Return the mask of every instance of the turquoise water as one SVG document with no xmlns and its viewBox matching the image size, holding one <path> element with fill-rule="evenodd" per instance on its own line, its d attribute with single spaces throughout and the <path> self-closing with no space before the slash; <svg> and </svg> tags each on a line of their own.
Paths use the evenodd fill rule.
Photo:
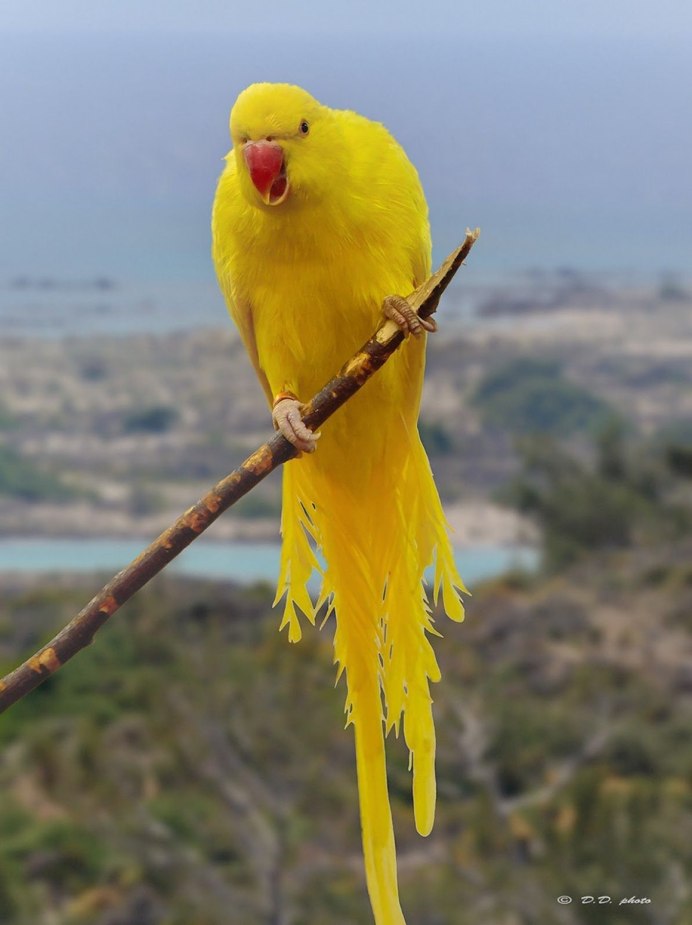
<svg viewBox="0 0 692 925">
<path fill-rule="evenodd" d="M 141 552 L 145 544 L 140 540 L 114 539 L 32 538 L 0 539 L 0 573 L 66 573 L 117 572 Z M 234 581 L 245 584 L 261 581 L 275 582 L 278 575 L 279 544 L 219 543 L 202 538 L 182 553 L 168 568 L 177 574 L 192 577 Z M 538 552 L 530 547 L 487 547 L 457 549 L 456 560 L 461 574 L 468 586 L 515 568 L 531 570 L 538 566 Z"/>
</svg>

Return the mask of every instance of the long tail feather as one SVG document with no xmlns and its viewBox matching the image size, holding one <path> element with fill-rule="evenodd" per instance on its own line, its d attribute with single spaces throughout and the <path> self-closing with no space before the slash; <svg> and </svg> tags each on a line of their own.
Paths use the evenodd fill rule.
<svg viewBox="0 0 692 925">
<path fill-rule="evenodd" d="M 385 751 L 382 720 L 372 708 L 380 701 L 379 688 L 364 690 L 352 702 L 354 716 L 356 755 L 364 858 L 367 883 L 376 925 L 406 925 L 399 902 L 394 834 L 387 785 Z"/>
<path fill-rule="evenodd" d="M 352 460 L 344 467 L 343 446 L 323 440 L 317 458 L 305 458 L 284 468 L 284 487 L 282 572 L 276 599 L 286 594 L 283 625 L 288 625 L 291 641 L 301 638 L 297 607 L 314 623 L 316 610 L 305 590 L 305 583 L 317 561 L 312 547 L 320 547 L 326 563 L 318 605 L 327 600 L 336 614 L 335 661 L 347 679 L 346 723 L 354 725 L 366 878 L 377 925 L 405 925 L 398 898 L 394 835 L 387 788 L 384 734 L 393 728 L 398 733 L 401 722 L 413 772 L 413 798 L 416 829 L 425 836 L 432 830 L 435 811 L 435 734 L 429 683 L 440 680 L 440 671 L 428 636 L 436 633 L 424 584 L 425 568 L 435 563 L 434 596 L 441 590 L 445 610 L 452 619 L 464 618 L 459 592 L 465 590 L 456 570 L 446 524 L 425 452 L 416 431 L 412 435 L 401 422 L 395 435 L 401 466 L 392 477 L 392 467 L 367 460 Z M 392 448 L 391 433 L 380 444 Z"/>
</svg>

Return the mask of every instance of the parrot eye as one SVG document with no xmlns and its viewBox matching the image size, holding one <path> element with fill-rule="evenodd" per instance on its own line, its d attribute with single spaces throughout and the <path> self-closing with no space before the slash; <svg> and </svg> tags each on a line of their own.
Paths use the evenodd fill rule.
<svg viewBox="0 0 692 925">
<path fill-rule="evenodd" d="M 307 135 L 309 131 L 309 126 L 308 121 L 304 120 L 300 122 L 299 129 L 299 130 L 302 135 Z"/>
</svg>

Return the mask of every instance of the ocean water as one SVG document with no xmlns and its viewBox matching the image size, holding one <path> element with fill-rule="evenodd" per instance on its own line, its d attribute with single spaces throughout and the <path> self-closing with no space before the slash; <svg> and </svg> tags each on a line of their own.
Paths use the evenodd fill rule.
<svg viewBox="0 0 692 925">
<path fill-rule="evenodd" d="M 98 277 L 84 280 L 63 280 L 49 277 L 30 282 L 24 277 L 16 277 L 4 284 L 0 282 L 0 337 L 46 338 L 120 336 L 152 333 L 156 334 L 205 328 L 231 328 L 232 324 L 223 298 L 214 279 L 198 281 L 159 282 L 138 280 L 123 282 Z M 474 278 L 470 283 L 463 267 L 445 295 L 440 311 L 444 332 L 448 333 L 475 314 L 476 309 L 498 284 L 492 279 Z"/>
<path fill-rule="evenodd" d="M 0 329 L 3 337 L 36 337 L 47 338 L 115 336 L 150 333 L 159 334 L 176 331 L 232 325 L 223 298 L 214 280 L 202 281 L 116 281 L 104 276 L 75 281 L 46 276 L 32 281 L 20 276 L 0 285 Z"/>
<path fill-rule="evenodd" d="M 17 538 L 0 540 L 0 573 L 50 573 L 73 574 L 99 572 L 115 573 L 124 567 L 142 551 L 144 545 L 141 540 L 52 538 Z M 201 538 L 174 560 L 168 568 L 173 574 L 250 584 L 261 581 L 273 583 L 277 581 L 280 549 L 279 544 L 221 543 Z M 457 566 L 465 582 L 470 586 L 513 569 L 535 570 L 539 562 L 537 550 L 523 546 L 498 546 L 456 549 Z"/>
</svg>

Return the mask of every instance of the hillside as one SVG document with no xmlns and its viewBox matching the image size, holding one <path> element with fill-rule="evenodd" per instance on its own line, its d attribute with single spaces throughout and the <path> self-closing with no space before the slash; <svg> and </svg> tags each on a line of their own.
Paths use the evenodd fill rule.
<svg viewBox="0 0 692 925">
<path fill-rule="evenodd" d="M 241 346 L 229 325 L 226 329 L 102 338 L 6 339 L 0 344 L 0 533 L 10 535 L 153 536 L 272 433 L 263 397 Z M 460 288 L 440 310 L 441 333 L 430 339 L 421 428 L 447 512 L 462 544 L 511 542 L 525 534 L 525 524 L 498 508 L 492 497 L 518 470 L 517 438 L 527 434 L 550 434 L 580 453 L 587 452 L 593 434 L 611 415 L 622 419 L 638 437 L 651 440 L 668 431 L 688 439 L 692 433 L 692 319 L 690 295 L 682 288 L 619 289 L 570 275 L 470 291 L 478 310 L 465 316 L 455 300 L 469 294 Z M 213 528 L 217 538 L 276 538 L 281 480 L 274 475 Z"/>
<path fill-rule="evenodd" d="M 293 648 L 279 634 L 270 591 L 160 579 L 134 599 L 75 661 L 4 716 L 0 728 L 0 920 L 8 925 L 309 925 L 370 925 L 360 852 L 351 731 L 343 731 L 343 684 L 334 689 L 330 623 Z M 399 851 L 403 901 L 410 925 L 591 925 L 595 911 L 575 899 L 586 894 L 611 896 L 608 925 L 685 925 L 692 917 L 692 673 L 692 547 L 688 541 L 664 548 L 625 550 L 590 558 L 553 578 L 510 577 L 477 590 L 465 625 L 440 624 L 445 638 L 436 641 L 444 678 L 434 691 L 439 743 L 439 809 L 435 830 L 427 841 L 414 834 L 404 743 L 389 741 L 390 779 Z M 0 653 L 7 667 L 38 644 L 88 598 L 97 582 L 81 588 L 4 582 Z M 635 896 L 651 903 L 619 907 L 620 899 Z M 575 896 L 570 906 L 557 905 L 557 895 Z"/>
<path fill-rule="evenodd" d="M 450 517 L 469 544 L 528 534 L 543 539 L 543 574 L 510 576 L 475 589 L 465 625 L 439 624 L 445 638 L 435 641 L 445 679 L 434 691 L 438 733 L 439 811 L 434 833 L 425 841 L 414 833 L 405 747 L 390 741 L 390 781 L 400 858 L 402 897 L 410 925 L 622 925 L 687 925 L 692 919 L 692 434 L 690 297 L 682 290 L 607 291 L 570 279 L 556 288 L 533 287 L 531 300 L 490 292 L 472 320 L 431 341 L 421 429 Z M 134 598 L 90 648 L 0 720 L 0 923 L 24 925 L 372 925 L 363 879 L 351 733 L 343 730 L 343 684 L 334 689 L 330 622 L 293 648 L 278 634 L 271 589 L 186 582 L 163 576 Z M 240 347 L 229 332 L 200 331 L 147 337 L 5 341 L 0 347 L 0 532 L 42 535 L 136 535 L 154 533 L 266 436 L 266 410 Z M 11 669 L 88 601 L 101 581 L 4 577 L 0 583 L 0 670 Z M 217 536 L 276 536 L 279 480 L 274 477 L 219 523 Z M 582 896 L 609 897 L 596 911 Z"/>
</svg>

